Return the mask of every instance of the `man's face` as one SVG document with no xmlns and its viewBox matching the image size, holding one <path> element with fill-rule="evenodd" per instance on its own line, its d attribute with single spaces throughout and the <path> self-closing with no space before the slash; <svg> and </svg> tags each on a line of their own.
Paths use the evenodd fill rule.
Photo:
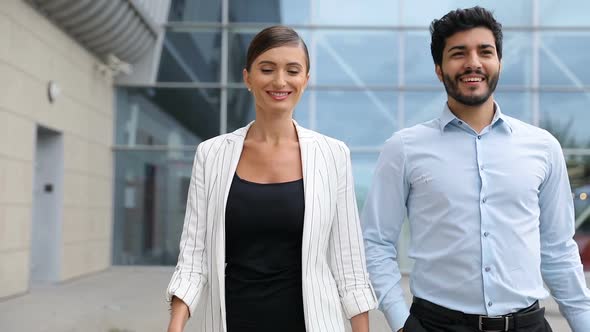
<svg viewBox="0 0 590 332">
<path fill-rule="evenodd" d="M 457 33 L 447 38 L 445 47 L 443 51 L 442 65 L 435 65 L 436 73 L 439 79 L 444 85 L 449 98 L 467 106 L 478 106 L 487 101 L 495 90 L 499 77 L 501 66 L 497 53 L 494 35 L 488 28 L 478 27 Z"/>
</svg>

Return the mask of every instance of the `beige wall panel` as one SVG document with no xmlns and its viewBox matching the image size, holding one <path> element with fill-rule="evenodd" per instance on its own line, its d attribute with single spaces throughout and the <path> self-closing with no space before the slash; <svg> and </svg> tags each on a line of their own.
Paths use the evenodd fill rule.
<svg viewBox="0 0 590 332">
<path fill-rule="evenodd" d="M 32 161 L 34 157 L 34 142 L 36 135 L 36 129 L 33 123 L 27 119 L 6 111 L 0 109 L 0 155 L 20 160 Z"/>
<path fill-rule="evenodd" d="M 91 166 L 89 163 L 89 156 L 92 152 L 89 151 L 89 144 L 87 141 L 71 135 L 65 135 L 64 140 L 64 151 L 67 151 L 64 156 L 64 171 L 67 172 L 72 171 L 76 173 L 82 173 L 87 171 Z"/>
<path fill-rule="evenodd" d="M 24 204 L 30 207 L 32 203 L 33 187 L 33 162 L 4 159 L 2 162 L 2 172 L 4 187 L 0 189 L 0 203 Z"/>
<path fill-rule="evenodd" d="M 20 251 L 0 252 L 0 298 L 25 292 L 28 288 L 29 272 L 29 260 L 30 252 L 27 250 L 18 250 Z"/>
<path fill-rule="evenodd" d="M 0 205 L 0 252 L 8 250 L 29 250 L 30 246 L 31 230 L 31 210 L 29 206 L 15 205 Z"/>
</svg>

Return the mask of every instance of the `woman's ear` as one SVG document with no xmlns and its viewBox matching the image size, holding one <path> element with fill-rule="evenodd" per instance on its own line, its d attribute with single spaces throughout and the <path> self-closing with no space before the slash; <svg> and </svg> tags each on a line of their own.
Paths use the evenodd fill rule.
<svg viewBox="0 0 590 332">
<path fill-rule="evenodd" d="M 245 84 L 248 89 L 248 91 L 251 91 L 249 79 L 249 73 L 247 69 L 245 67 L 243 70 L 243 80 Z"/>
</svg>

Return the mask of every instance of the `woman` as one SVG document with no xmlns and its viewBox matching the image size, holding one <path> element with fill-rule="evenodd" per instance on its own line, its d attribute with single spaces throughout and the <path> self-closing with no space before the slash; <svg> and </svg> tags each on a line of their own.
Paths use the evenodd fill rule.
<svg viewBox="0 0 590 332">
<path fill-rule="evenodd" d="M 343 317 L 349 318 L 354 332 L 368 331 L 368 310 L 375 308 L 376 300 L 367 275 L 351 170 L 349 151 L 343 143 L 298 126 L 292 118 L 293 112 L 308 82 L 310 65 L 306 46 L 295 30 L 282 26 L 274 26 L 263 30 L 254 37 L 248 50 L 246 67 L 243 71 L 244 81 L 255 100 L 256 119 L 244 128 L 207 140 L 198 146 L 193 169 L 178 263 L 166 293 L 173 309 L 168 331 L 182 331 L 188 318 L 197 312 L 197 304 L 201 302 L 203 311 L 199 311 L 199 331 L 232 332 L 254 331 L 333 332 L 344 331 Z"/>
</svg>

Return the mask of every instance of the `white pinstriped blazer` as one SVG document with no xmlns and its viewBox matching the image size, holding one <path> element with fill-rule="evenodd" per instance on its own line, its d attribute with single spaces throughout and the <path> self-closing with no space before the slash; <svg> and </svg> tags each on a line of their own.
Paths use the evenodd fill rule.
<svg viewBox="0 0 590 332">
<path fill-rule="evenodd" d="M 295 121 L 300 147 L 303 173 L 305 204 L 302 250 L 302 284 L 305 322 L 307 332 L 344 332 L 343 317 L 348 318 L 376 307 L 376 298 L 370 284 L 365 264 L 365 256 L 356 203 L 349 151 L 344 143 L 298 126 Z M 192 318 L 198 317 L 198 331 L 215 332 L 226 332 L 225 305 L 225 209 L 230 187 L 250 124 L 229 134 L 218 136 L 201 143 L 197 148 L 190 185 L 183 231 L 180 242 L 180 253 L 177 266 L 167 289 L 167 301 L 176 295 L 188 305 Z"/>
</svg>

